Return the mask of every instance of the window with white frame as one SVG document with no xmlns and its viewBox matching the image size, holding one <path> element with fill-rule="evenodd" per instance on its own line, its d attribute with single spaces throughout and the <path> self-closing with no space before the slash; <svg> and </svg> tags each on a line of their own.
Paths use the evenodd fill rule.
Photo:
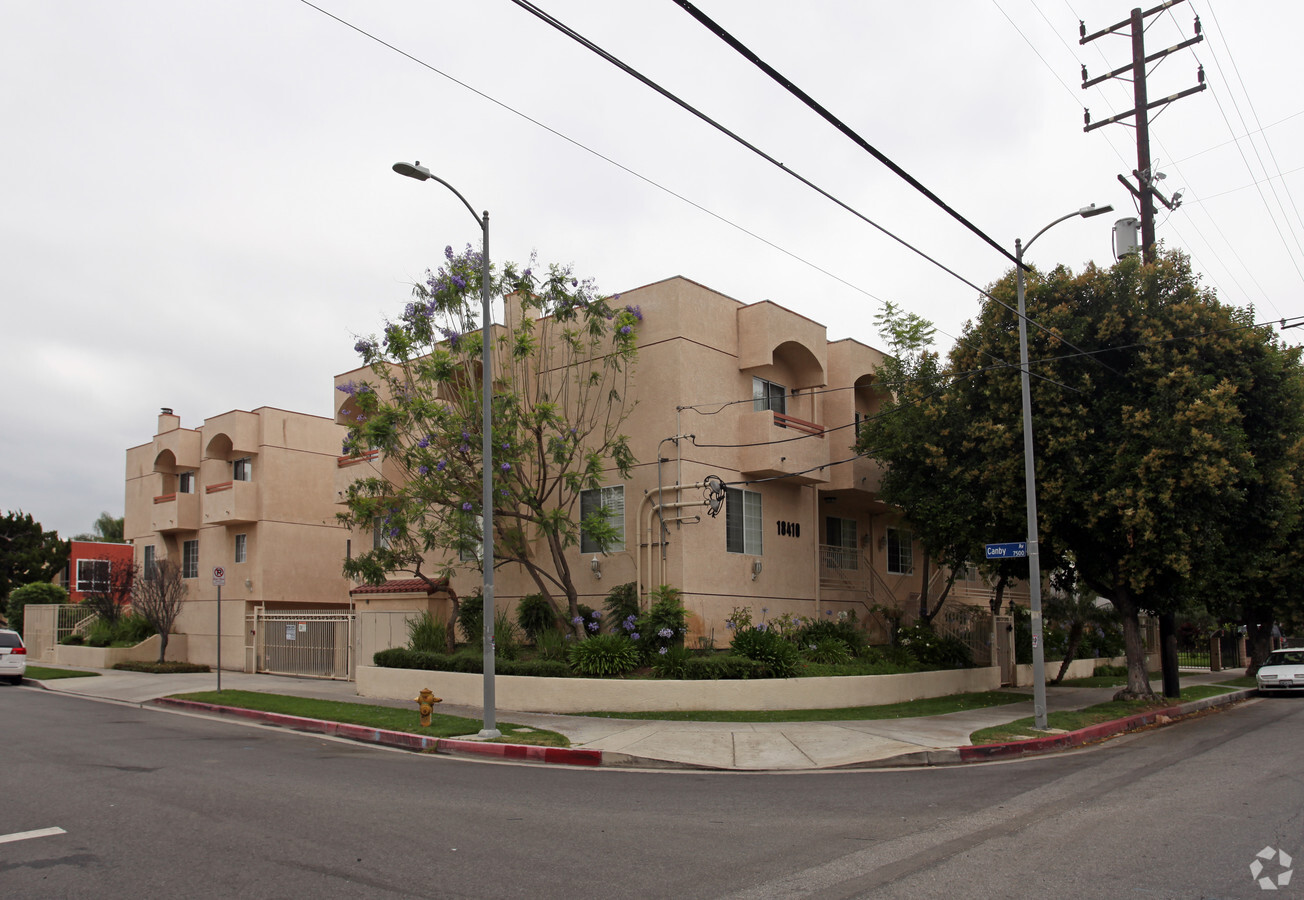
<svg viewBox="0 0 1304 900">
<path fill-rule="evenodd" d="M 827 546 L 826 557 L 829 568 L 845 570 L 858 570 L 857 523 L 855 519 L 827 516 L 826 521 L 826 542 Z"/>
<path fill-rule="evenodd" d="M 178 485 L 177 489 L 178 493 L 195 493 L 195 471 L 185 471 L 178 474 Z"/>
<path fill-rule="evenodd" d="M 913 573 L 913 536 L 911 532 L 905 529 L 895 528 L 887 528 L 887 571 L 892 574 L 908 575 Z"/>
<path fill-rule="evenodd" d="M 759 492 L 733 488 L 726 488 L 726 552 L 762 555 L 762 498 Z"/>
<path fill-rule="evenodd" d="M 108 560 L 101 559 L 77 560 L 77 576 L 76 591 L 81 592 L 103 591 L 108 589 L 110 564 Z"/>
<path fill-rule="evenodd" d="M 199 571 L 199 540 L 188 540 L 183 542 L 182 565 L 182 578 L 197 578 Z"/>
<path fill-rule="evenodd" d="M 247 482 L 252 481 L 252 465 L 253 461 L 251 457 L 243 457 L 232 462 L 232 479 L 236 481 L 242 481 Z"/>
<path fill-rule="evenodd" d="M 468 562 L 480 559 L 483 548 L 483 517 L 477 514 L 474 518 L 475 529 L 474 534 L 465 535 L 465 543 L 458 549 L 459 561 Z"/>
<path fill-rule="evenodd" d="M 580 500 L 580 509 L 581 521 L 605 509 L 607 524 L 616 531 L 617 538 L 606 547 L 607 552 L 623 550 L 625 546 L 624 497 L 624 485 L 613 486 L 581 491 Z M 582 529 L 580 549 L 582 553 L 592 553 L 603 552 L 599 542 Z"/>
<path fill-rule="evenodd" d="M 782 414 L 786 413 L 786 387 L 758 377 L 753 377 L 753 387 L 754 411 L 770 410 Z"/>
<path fill-rule="evenodd" d="M 234 556 L 234 562 L 238 564 L 247 562 L 247 534 L 241 533 L 235 535 Z"/>
<path fill-rule="evenodd" d="M 143 577 L 147 580 L 152 580 L 157 577 L 158 573 L 156 551 L 157 549 L 155 545 L 146 545 L 143 549 Z"/>
<path fill-rule="evenodd" d="M 390 548 L 388 525 L 384 517 L 375 517 L 372 522 L 373 526 L 373 549 L 377 550 Z"/>
</svg>

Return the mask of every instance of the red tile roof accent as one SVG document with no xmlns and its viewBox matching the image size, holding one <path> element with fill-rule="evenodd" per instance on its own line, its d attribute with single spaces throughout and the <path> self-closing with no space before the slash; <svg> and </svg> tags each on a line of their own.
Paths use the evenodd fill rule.
<svg viewBox="0 0 1304 900">
<path fill-rule="evenodd" d="M 367 594 L 414 593 L 424 593 L 428 594 L 448 589 L 448 581 L 444 579 L 438 580 L 432 589 L 423 579 L 413 578 L 409 579 L 391 579 L 380 585 L 361 585 L 350 590 L 350 595 Z"/>
</svg>

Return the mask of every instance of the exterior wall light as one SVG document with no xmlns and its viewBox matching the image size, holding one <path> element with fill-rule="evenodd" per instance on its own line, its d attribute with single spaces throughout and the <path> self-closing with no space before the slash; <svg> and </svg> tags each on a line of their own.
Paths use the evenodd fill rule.
<svg viewBox="0 0 1304 900">
<path fill-rule="evenodd" d="M 590 567 L 595 579 L 600 580 L 602 576 L 601 567 L 601 562 L 598 556 L 594 555 L 591 561 Z"/>
</svg>

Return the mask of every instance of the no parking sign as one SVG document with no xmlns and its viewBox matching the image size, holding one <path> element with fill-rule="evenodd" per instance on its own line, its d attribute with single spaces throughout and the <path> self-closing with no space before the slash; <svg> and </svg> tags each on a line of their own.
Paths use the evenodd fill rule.
<svg viewBox="0 0 1304 900">
<path fill-rule="evenodd" d="M 224 567 L 220 566 L 215 566 L 212 570 L 213 586 L 225 586 L 225 574 Z"/>
</svg>

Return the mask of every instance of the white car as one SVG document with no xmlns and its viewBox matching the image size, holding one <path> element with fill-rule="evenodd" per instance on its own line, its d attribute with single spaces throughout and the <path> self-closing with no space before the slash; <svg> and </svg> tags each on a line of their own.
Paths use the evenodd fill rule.
<svg viewBox="0 0 1304 900">
<path fill-rule="evenodd" d="M 21 637 L 16 631 L 5 629 L 0 629 L 0 678 L 6 678 L 13 684 L 20 684 L 26 671 L 26 650 Z"/>
<path fill-rule="evenodd" d="M 1304 691 L 1304 649 L 1294 648 L 1273 651 L 1258 671 L 1257 677 L 1259 691 Z"/>
</svg>

